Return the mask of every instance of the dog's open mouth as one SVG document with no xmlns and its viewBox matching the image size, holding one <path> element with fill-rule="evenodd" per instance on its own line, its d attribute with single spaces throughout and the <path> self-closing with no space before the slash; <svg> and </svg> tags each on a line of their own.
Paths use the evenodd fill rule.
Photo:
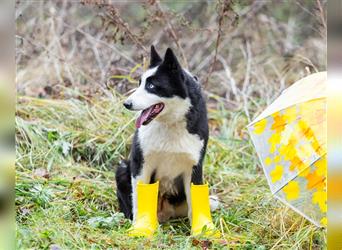
<svg viewBox="0 0 342 250">
<path fill-rule="evenodd" d="M 164 108 L 164 104 L 163 103 L 160 103 L 153 105 L 146 109 L 142 111 L 140 115 L 136 121 L 136 128 L 140 128 L 142 124 L 143 125 L 146 125 L 150 123 L 163 109 Z"/>
</svg>

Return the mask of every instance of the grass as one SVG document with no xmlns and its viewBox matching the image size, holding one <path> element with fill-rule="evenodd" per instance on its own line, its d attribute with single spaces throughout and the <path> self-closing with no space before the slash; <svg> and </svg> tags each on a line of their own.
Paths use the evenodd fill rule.
<svg viewBox="0 0 342 250">
<path fill-rule="evenodd" d="M 222 205 L 213 215 L 213 220 L 224 236 L 219 240 L 209 240 L 191 237 L 189 221 L 185 219 L 177 219 L 162 225 L 156 236 L 151 239 L 135 239 L 127 236 L 126 231 L 131 223 L 119 213 L 115 192 L 114 171 L 119 160 L 127 156 L 134 128 L 133 115 L 122 108 L 122 96 L 113 93 L 111 98 L 86 98 L 62 100 L 41 99 L 23 96 L 17 98 L 16 125 L 17 161 L 16 207 L 17 211 L 17 239 L 16 248 L 22 249 L 208 249 L 325 249 L 325 231 L 317 228 L 272 197 L 245 128 L 247 121 L 244 111 L 230 112 L 218 103 L 218 108 L 209 109 L 211 134 L 204 166 L 205 178 L 209 183 L 212 192 L 218 195 Z"/>
</svg>

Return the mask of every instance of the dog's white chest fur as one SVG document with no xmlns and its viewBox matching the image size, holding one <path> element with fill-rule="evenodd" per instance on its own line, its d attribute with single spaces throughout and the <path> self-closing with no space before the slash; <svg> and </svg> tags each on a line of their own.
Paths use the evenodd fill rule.
<svg viewBox="0 0 342 250">
<path fill-rule="evenodd" d="M 167 125 L 166 124 L 155 121 L 147 126 L 140 127 L 138 135 L 140 146 L 141 147 L 144 159 L 143 171 L 151 172 L 156 171 L 156 179 L 160 181 L 160 191 L 171 192 L 172 194 L 174 188 L 173 181 L 176 177 L 182 174 L 191 174 L 192 167 L 198 163 L 203 145 L 203 140 L 200 139 L 198 135 L 190 134 L 187 130 L 185 121 L 180 122 L 173 125 Z"/>
</svg>

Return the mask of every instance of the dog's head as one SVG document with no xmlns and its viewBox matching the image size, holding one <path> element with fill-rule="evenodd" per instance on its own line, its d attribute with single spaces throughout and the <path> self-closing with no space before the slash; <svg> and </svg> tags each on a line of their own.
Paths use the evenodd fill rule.
<svg viewBox="0 0 342 250">
<path fill-rule="evenodd" d="M 185 74 L 172 50 L 168 48 L 165 53 L 164 60 L 160 57 L 153 46 L 151 46 L 151 56 L 149 69 L 142 75 L 139 84 L 139 86 L 133 94 L 128 97 L 124 104 L 125 108 L 135 111 L 142 111 L 136 122 L 136 127 L 138 128 L 142 125 L 148 125 L 153 119 L 168 120 L 166 117 L 174 119 L 176 121 L 187 112 L 190 106 L 189 100 L 187 97 L 187 91 L 185 83 Z"/>
</svg>

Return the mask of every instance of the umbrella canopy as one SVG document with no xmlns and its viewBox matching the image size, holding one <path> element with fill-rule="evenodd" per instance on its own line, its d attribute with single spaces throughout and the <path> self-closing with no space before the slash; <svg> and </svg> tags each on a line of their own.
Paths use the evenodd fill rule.
<svg viewBox="0 0 342 250">
<path fill-rule="evenodd" d="M 295 83 L 287 89 L 248 126 L 248 129 L 265 173 L 269 185 L 272 193 L 283 202 L 318 226 L 325 226 L 327 222 L 326 217 L 327 206 L 326 179 L 327 172 L 326 162 L 327 140 L 326 133 L 327 129 L 326 104 L 326 94 L 327 72 L 321 72 L 313 74 L 302 79 Z"/>
</svg>

